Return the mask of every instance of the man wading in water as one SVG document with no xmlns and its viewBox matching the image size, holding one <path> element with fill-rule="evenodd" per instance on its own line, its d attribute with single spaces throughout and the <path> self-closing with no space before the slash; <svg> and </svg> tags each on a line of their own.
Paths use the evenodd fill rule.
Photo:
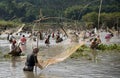
<svg viewBox="0 0 120 78">
<path fill-rule="evenodd" d="M 34 70 L 34 66 L 37 66 L 41 69 L 43 69 L 42 65 L 38 63 L 37 56 L 37 55 L 39 51 L 39 49 L 38 48 L 34 48 L 32 54 L 30 54 L 28 55 L 26 60 L 25 67 L 22 69 L 25 71 L 33 71 Z"/>
<path fill-rule="evenodd" d="M 96 50 L 98 47 L 98 46 L 101 42 L 101 40 L 99 36 L 96 37 L 98 38 L 93 39 L 90 45 L 91 50 L 92 49 L 93 58 L 94 62 L 97 58 L 97 54 Z"/>
</svg>

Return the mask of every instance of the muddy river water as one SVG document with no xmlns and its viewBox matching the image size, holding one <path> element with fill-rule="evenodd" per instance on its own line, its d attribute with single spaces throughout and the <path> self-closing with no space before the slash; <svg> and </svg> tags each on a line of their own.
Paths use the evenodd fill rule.
<svg viewBox="0 0 120 78">
<path fill-rule="evenodd" d="M 4 39 L 0 39 L 0 51 L 3 53 L 0 53 L 0 78 L 120 78 L 120 52 L 115 51 L 107 52 L 98 52 L 97 59 L 96 61 L 88 60 L 87 58 L 81 57 L 78 59 L 71 59 L 69 58 L 65 60 L 62 62 L 51 65 L 46 68 L 42 70 L 41 71 L 38 67 L 36 71 L 32 72 L 25 72 L 22 70 L 24 66 L 24 59 L 21 58 L 23 57 L 17 57 L 16 59 L 12 58 L 3 58 L 3 54 L 7 53 L 9 50 L 9 45 L 8 41 Z M 67 43 L 63 45 L 59 44 L 54 44 L 54 43 L 49 47 L 45 47 L 45 46 L 41 41 L 39 45 L 41 45 L 42 46 L 40 52 L 40 56 L 46 58 L 52 57 L 60 53 L 60 52 L 65 50 L 68 45 L 72 45 L 69 43 Z M 26 54 L 30 52 L 30 49 L 28 50 L 27 48 L 27 52 Z M 28 45 L 28 48 L 31 48 L 29 47 Z M 119 41 L 118 38 L 117 40 Z M 34 42 L 33 44 L 35 44 Z"/>
</svg>

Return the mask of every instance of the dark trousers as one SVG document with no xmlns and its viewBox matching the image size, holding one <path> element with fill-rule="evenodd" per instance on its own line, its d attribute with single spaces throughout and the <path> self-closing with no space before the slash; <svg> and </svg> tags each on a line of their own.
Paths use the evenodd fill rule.
<svg viewBox="0 0 120 78">
<path fill-rule="evenodd" d="M 23 69 L 23 71 L 33 71 L 34 67 L 32 66 L 25 66 Z"/>
</svg>

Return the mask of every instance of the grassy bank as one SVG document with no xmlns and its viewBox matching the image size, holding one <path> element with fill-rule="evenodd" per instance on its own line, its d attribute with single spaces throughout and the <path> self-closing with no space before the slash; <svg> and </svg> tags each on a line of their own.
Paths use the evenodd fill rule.
<svg viewBox="0 0 120 78">
<path fill-rule="evenodd" d="M 7 29 L 14 28 L 19 26 L 23 24 L 19 22 L 9 21 L 0 20 L 0 30 L 3 31 Z"/>
<path fill-rule="evenodd" d="M 20 25 L 20 23 L 12 21 L 8 21 L 0 20 L 0 26 L 16 26 Z"/>
<path fill-rule="evenodd" d="M 120 44 L 112 44 L 108 45 L 104 44 L 100 44 L 97 48 L 98 51 L 106 52 L 107 51 L 115 51 L 120 52 Z M 86 56 L 88 55 L 84 53 L 87 52 L 91 52 L 93 50 L 89 49 L 91 48 L 85 45 L 84 45 L 82 46 L 74 53 L 69 57 L 72 58 L 78 58 L 82 56 Z"/>
</svg>

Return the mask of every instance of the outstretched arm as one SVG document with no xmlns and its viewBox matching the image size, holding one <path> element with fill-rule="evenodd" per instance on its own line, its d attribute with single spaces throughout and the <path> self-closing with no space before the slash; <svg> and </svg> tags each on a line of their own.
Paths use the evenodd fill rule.
<svg viewBox="0 0 120 78">
<path fill-rule="evenodd" d="M 44 69 L 43 68 L 42 64 L 38 63 L 36 63 L 35 66 L 39 67 L 40 69 Z"/>
</svg>

